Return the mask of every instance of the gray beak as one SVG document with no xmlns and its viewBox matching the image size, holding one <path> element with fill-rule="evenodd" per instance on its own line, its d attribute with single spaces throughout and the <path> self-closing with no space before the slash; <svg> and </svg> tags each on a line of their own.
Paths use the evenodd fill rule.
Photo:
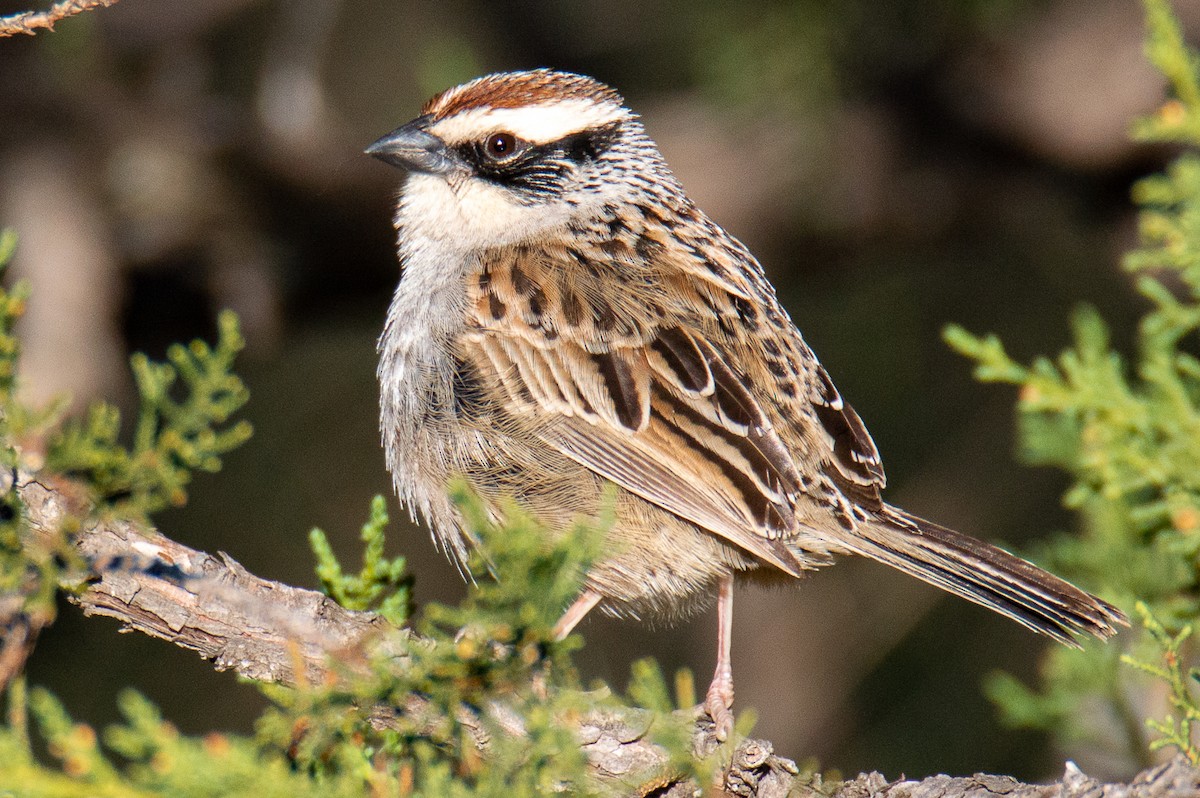
<svg viewBox="0 0 1200 798">
<path fill-rule="evenodd" d="M 432 174 L 446 174 L 456 169 L 456 163 L 442 140 L 427 131 L 429 117 L 422 116 L 398 128 L 367 147 L 365 153 L 404 170 Z"/>
</svg>

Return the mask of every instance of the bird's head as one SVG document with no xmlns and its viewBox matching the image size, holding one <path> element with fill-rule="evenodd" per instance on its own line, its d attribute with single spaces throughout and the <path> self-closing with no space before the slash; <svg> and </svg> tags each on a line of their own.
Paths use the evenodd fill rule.
<svg viewBox="0 0 1200 798">
<path fill-rule="evenodd" d="M 564 72 L 536 70 L 488 75 L 439 94 L 426 104 L 418 117 L 373 143 L 365 152 L 409 172 L 396 218 L 403 232 L 431 238 L 451 239 L 464 248 L 486 247 L 527 240 L 577 220 L 595 219 L 601 207 L 636 202 L 638 195 L 659 193 L 676 185 L 653 143 L 615 90 L 591 78 Z"/>
</svg>

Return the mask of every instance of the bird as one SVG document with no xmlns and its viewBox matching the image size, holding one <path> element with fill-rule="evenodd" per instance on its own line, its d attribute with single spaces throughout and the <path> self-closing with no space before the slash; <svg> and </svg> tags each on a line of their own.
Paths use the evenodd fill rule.
<svg viewBox="0 0 1200 798">
<path fill-rule="evenodd" d="M 885 503 L 883 462 L 869 432 L 796 328 L 753 253 L 695 206 L 620 93 L 592 77 L 549 69 L 494 73 L 440 92 L 410 121 L 371 144 L 365 152 L 406 172 L 393 218 L 402 270 L 378 343 L 381 433 L 387 466 L 401 502 L 430 525 L 436 543 L 462 564 L 475 544 L 448 489 L 463 480 L 498 520 L 515 504 L 554 536 L 582 518 L 596 518 L 606 500 L 615 519 L 576 599 L 554 629 L 564 638 L 588 612 L 672 621 L 717 603 L 717 664 L 702 706 L 721 741 L 733 731 L 732 610 L 734 580 L 771 584 L 796 580 L 842 555 L 864 555 L 1001 614 L 1034 631 L 1077 647 L 1077 634 L 1107 638 L 1128 622 L 1118 609 L 1021 558 Z"/>
</svg>

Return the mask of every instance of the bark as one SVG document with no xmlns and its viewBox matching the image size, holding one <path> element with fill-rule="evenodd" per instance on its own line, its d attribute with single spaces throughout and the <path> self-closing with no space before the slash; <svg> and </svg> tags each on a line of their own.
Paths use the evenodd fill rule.
<svg viewBox="0 0 1200 798">
<path fill-rule="evenodd" d="M 39 30 L 53 30 L 56 23 L 64 19 L 86 11 L 113 5 L 118 0 L 66 0 L 54 4 L 49 10 L 42 12 L 27 11 L 0 17 L 0 38 L 20 34 L 33 35 Z"/>
<path fill-rule="evenodd" d="M 322 594 L 258 578 L 225 554 L 211 555 L 179 544 L 152 528 L 126 520 L 90 516 L 83 496 L 68 485 L 52 486 L 31 479 L 17 484 L 26 515 L 29 545 L 46 547 L 70 519 L 91 518 L 73 538 L 86 566 L 87 587 L 71 596 L 86 614 L 116 617 L 126 627 L 192 650 L 221 670 L 230 669 L 247 678 L 289 685 L 318 683 L 334 676 L 329 663 L 354 663 L 369 646 L 392 645 L 397 649 L 397 667 L 403 667 L 402 645 L 412 637 L 370 613 L 347 611 Z M 754 798 L 812 797 L 969 798 L 1052 798 L 1059 796 L 1110 798 L 1200 795 L 1200 772 L 1181 758 L 1141 773 L 1130 784 L 1099 784 L 1068 763 L 1063 779 L 1051 785 L 1026 785 L 1006 776 L 934 777 L 919 781 L 889 781 L 878 773 L 864 774 L 836 786 L 805 781 L 791 761 L 775 755 L 770 742 L 750 739 L 738 745 L 722 775 L 724 794 Z M 648 783 L 628 783 L 635 774 L 656 771 L 666 762 L 665 753 L 647 740 L 637 713 L 604 711 L 591 714 L 580 722 L 578 735 L 596 775 L 629 795 L 677 798 L 694 795 L 697 785 L 666 776 Z M 701 720 L 693 743 L 698 756 L 717 749 L 709 726 Z M 498 705 L 488 710 L 509 731 L 520 734 L 520 720 Z M 4 611 L 4 597 L 0 597 L 0 627 L 23 629 L 21 619 Z M 487 748 L 481 731 L 478 743 Z"/>
<path fill-rule="evenodd" d="M 1088 777 L 1071 762 L 1067 763 L 1063 777 L 1055 783 L 1046 785 L 1024 784 L 1010 777 L 980 774 L 957 778 L 940 775 L 917 781 L 903 781 L 889 782 L 879 773 L 862 774 L 852 781 L 845 782 L 833 793 L 840 798 L 985 798 L 995 795 L 1010 798 L 1154 798 L 1170 796 L 1176 798 L 1200 796 L 1200 772 L 1181 756 L 1171 761 L 1145 770 L 1127 784 L 1104 784 Z M 815 795 L 805 787 L 794 795 Z"/>
</svg>

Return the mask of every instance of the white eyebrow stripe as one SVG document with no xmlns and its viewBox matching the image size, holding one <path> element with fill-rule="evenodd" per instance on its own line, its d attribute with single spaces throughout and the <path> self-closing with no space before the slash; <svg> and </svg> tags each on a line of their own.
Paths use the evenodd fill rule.
<svg viewBox="0 0 1200 798">
<path fill-rule="evenodd" d="M 465 111 L 438 122 L 429 129 L 446 142 L 457 143 L 471 140 L 493 132 L 508 132 L 535 145 L 552 142 L 574 133 L 630 118 L 629 111 L 617 105 L 584 100 L 561 100 L 550 104 L 536 105 L 519 108 L 482 108 Z"/>
</svg>

